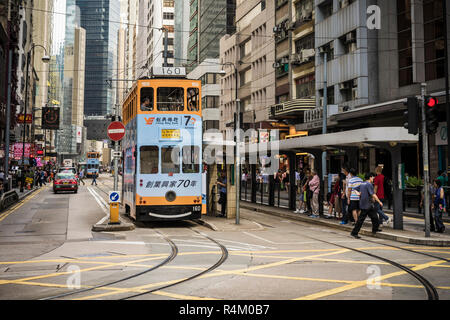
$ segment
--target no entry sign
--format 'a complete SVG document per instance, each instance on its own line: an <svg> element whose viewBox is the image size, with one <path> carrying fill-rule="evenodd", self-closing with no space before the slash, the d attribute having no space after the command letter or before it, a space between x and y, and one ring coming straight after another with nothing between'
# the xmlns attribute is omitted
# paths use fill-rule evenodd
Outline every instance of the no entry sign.
<svg viewBox="0 0 450 320"><path fill-rule="evenodd" d="M125 133L125 128L121 121L115 121L113 122L111 122L107 129L107 134L110 139L114 141L119 141L124 137Z"/></svg>

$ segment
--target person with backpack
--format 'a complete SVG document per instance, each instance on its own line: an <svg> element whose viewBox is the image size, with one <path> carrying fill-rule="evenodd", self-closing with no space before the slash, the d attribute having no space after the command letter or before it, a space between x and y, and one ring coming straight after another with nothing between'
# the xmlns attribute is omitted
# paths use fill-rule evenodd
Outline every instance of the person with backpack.
<svg viewBox="0 0 450 320"><path fill-rule="evenodd" d="M95 182L95 184L97 187L97 183L96 179L98 175L97 172L94 172L92 176L93 178L91 185L93 185Z"/></svg>
<svg viewBox="0 0 450 320"><path fill-rule="evenodd" d="M436 229L436 232L441 233L445 232L445 226L442 220L442 216L445 211L446 213L446 205L444 189L443 188L440 180L436 179L435 181L434 179L434 187L436 190L434 196L434 200L432 204L431 209L434 210L434 217Z"/></svg>
<svg viewBox="0 0 450 320"><path fill-rule="evenodd" d="M383 204L379 199L374 191L373 182L376 175L373 173L369 173L365 175L365 182L363 182L354 188L354 191L358 192L360 197L359 202L359 207L361 212L355 225L351 233L351 236L357 239L361 238L358 234L367 216L371 217L372 225L372 233L383 231L379 227L379 221L377 212L375 211L374 202L377 202L382 208Z"/></svg>

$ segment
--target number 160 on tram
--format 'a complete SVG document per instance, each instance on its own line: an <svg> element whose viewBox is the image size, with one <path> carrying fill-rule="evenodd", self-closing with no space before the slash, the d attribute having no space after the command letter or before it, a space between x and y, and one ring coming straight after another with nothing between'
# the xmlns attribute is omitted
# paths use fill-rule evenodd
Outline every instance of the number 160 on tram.
<svg viewBox="0 0 450 320"><path fill-rule="evenodd" d="M199 219L202 213L202 128L201 105L201 82L197 80L189 80L185 78L185 71L181 68L154 68L152 78L137 80L122 105L123 120L126 127L126 133L122 143L124 158L122 192L126 212L137 221Z"/></svg>

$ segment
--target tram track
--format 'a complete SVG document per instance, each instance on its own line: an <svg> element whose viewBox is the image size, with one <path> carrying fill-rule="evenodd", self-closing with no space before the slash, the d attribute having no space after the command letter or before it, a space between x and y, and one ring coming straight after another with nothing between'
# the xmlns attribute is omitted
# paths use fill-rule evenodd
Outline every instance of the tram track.
<svg viewBox="0 0 450 320"><path fill-rule="evenodd" d="M433 284L430 282L423 276L411 269L397 262L378 255L354 248L331 242L321 239L302 234L301 233L301 236L317 241L331 245L336 246L340 248L345 249L372 257L387 263L406 272L412 276L418 281L422 284L426 292L428 300L439 300L439 296L437 291ZM429 254L415 251L409 249L387 244L385 244L374 241L363 239L359 239L366 242L367 242L385 246L413 253L430 257L436 259L445 261L450 262L448 259L443 258ZM295 224L303 226L305 224L301 224L295 221L291 221ZM334 234L340 235L341 234L334 232L330 232Z"/></svg>
<svg viewBox="0 0 450 320"><path fill-rule="evenodd" d="M206 269L187 278L177 281L173 283L156 288L137 294L125 297L118 300L126 300L138 297L152 293L156 291L163 290L181 284L199 277L207 273L212 271L221 265L227 260L228 256L228 251L225 246L220 243L212 238L196 230L189 228L189 229L198 234L213 242L219 246L222 252L220 259L213 265Z"/></svg>
<svg viewBox="0 0 450 320"><path fill-rule="evenodd" d="M174 242L160 232L156 230L154 231L160 235L160 236L168 242L171 248L171 253L163 261L156 265L152 267L138 273L131 275L130 276L113 281L103 284L84 289L71 292L67 292L62 294L44 298L38 300L49 300L61 298L73 295L91 291L97 289L110 286L118 283L132 279L148 273L161 267L167 264L173 260L178 254L178 248Z"/></svg>

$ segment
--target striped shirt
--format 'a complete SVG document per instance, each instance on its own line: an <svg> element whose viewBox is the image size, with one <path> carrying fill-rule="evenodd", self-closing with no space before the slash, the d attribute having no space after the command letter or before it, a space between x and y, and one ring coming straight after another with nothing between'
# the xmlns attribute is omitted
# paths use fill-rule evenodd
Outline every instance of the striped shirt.
<svg viewBox="0 0 450 320"><path fill-rule="evenodd" d="M363 182L363 180L357 176L355 176L351 178L350 179L348 182L348 189L352 190L351 191L351 193L350 200L360 201L360 196L358 192L354 189L357 187Z"/></svg>

